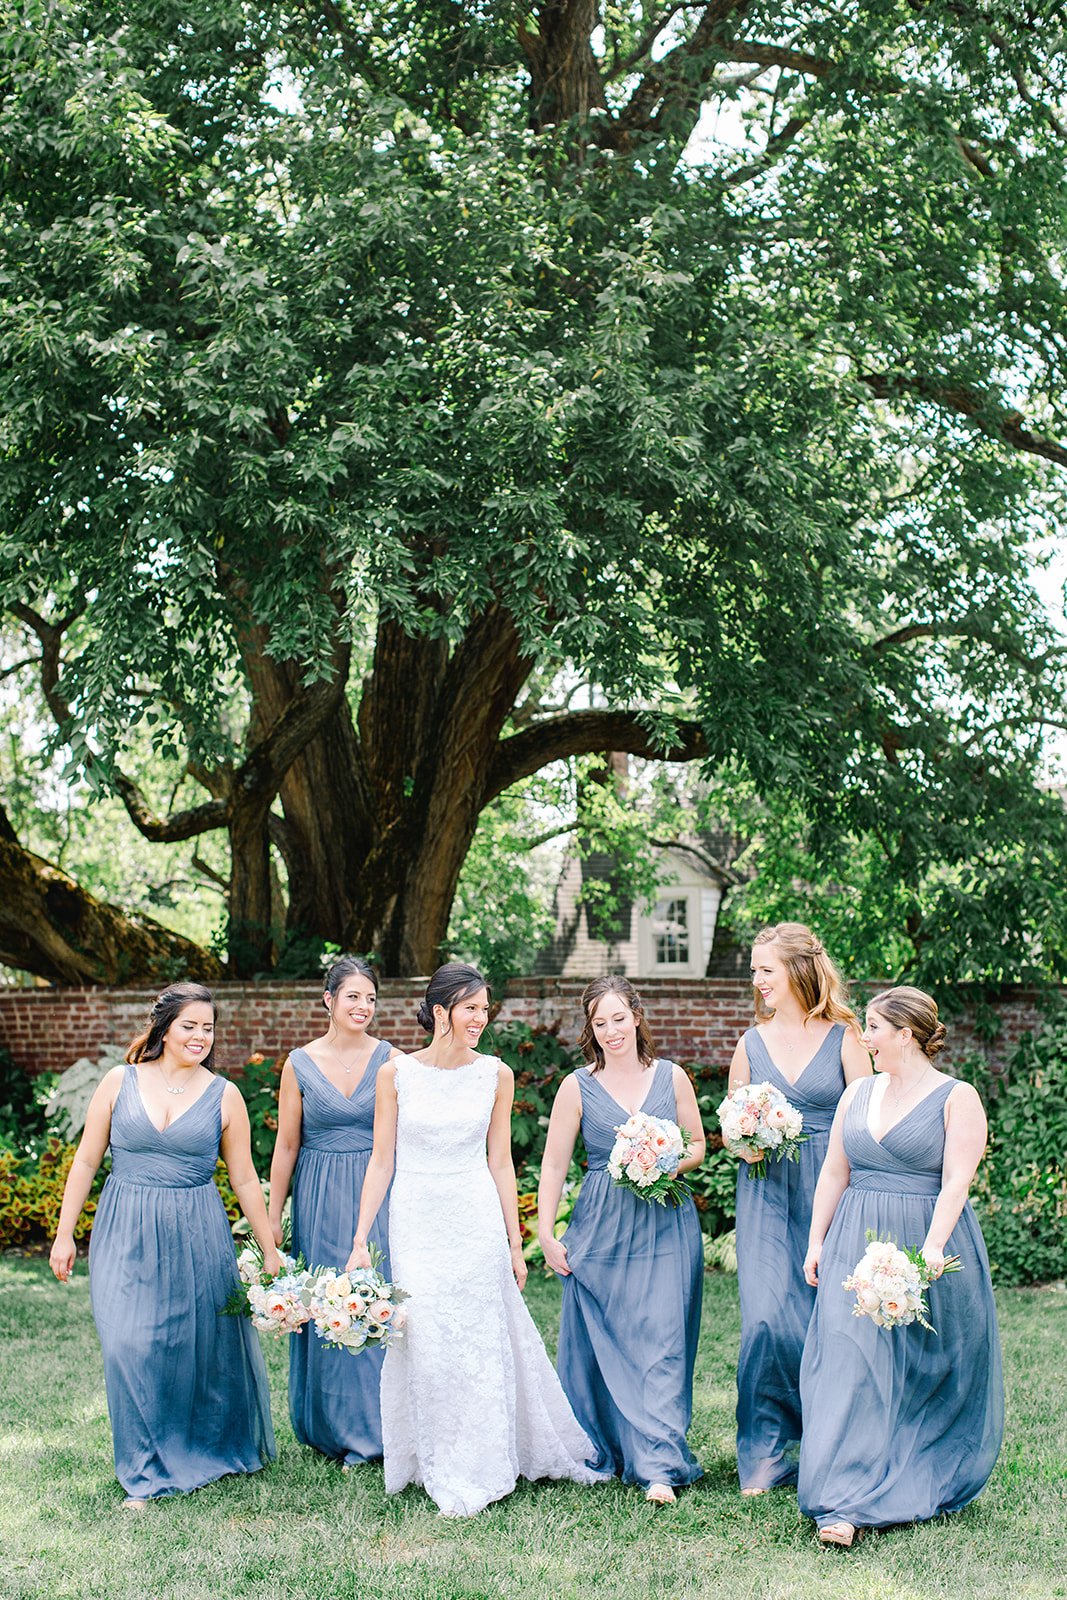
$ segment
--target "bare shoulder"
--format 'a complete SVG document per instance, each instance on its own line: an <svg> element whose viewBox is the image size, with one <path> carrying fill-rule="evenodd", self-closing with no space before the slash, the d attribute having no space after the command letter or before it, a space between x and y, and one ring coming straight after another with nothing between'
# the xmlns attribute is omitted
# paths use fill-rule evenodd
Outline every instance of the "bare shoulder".
<svg viewBox="0 0 1067 1600"><path fill-rule="evenodd" d="M946 1111L957 1110L967 1114L976 1114L985 1115L985 1109L980 1095L974 1085L961 1080L953 1080L949 1074L941 1074L942 1080L953 1085L946 1099Z"/></svg>
<svg viewBox="0 0 1067 1600"><path fill-rule="evenodd" d="M497 1062L497 1076L498 1093L502 1088L513 1092L515 1080L514 1073L511 1067L500 1058L495 1058Z"/></svg>
<svg viewBox="0 0 1067 1600"><path fill-rule="evenodd" d="M244 1106L245 1102L242 1094L236 1083L228 1079L223 1079L222 1104L232 1106L239 1105Z"/></svg>
<svg viewBox="0 0 1067 1600"><path fill-rule="evenodd" d="M855 1098L859 1091L862 1084L868 1081L871 1074L865 1074L847 1083L838 1103L839 1109L848 1106Z"/></svg>
<svg viewBox="0 0 1067 1600"><path fill-rule="evenodd" d="M99 1101L104 1102L112 1109L125 1079L128 1068L127 1064L123 1063L109 1069L101 1079L94 1093L94 1098L99 1097Z"/></svg>
<svg viewBox="0 0 1067 1600"><path fill-rule="evenodd" d="M581 1090L577 1072L585 1069L581 1068L568 1074L561 1082L555 1096L555 1103L564 1108L578 1108L581 1104Z"/></svg>

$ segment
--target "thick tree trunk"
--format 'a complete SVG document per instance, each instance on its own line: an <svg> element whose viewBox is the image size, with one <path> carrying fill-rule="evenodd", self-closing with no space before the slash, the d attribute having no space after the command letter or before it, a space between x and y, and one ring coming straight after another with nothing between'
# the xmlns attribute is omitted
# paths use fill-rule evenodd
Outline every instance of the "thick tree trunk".
<svg viewBox="0 0 1067 1600"><path fill-rule="evenodd" d="M502 607L492 606L476 620L449 659L443 646L413 640L391 625L380 629L373 676L359 714L366 762L379 799L378 837L368 859L344 941L351 948L376 951L387 972L426 973L440 960L457 882L482 810L500 734L532 665L522 656L514 623Z"/></svg>
<svg viewBox="0 0 1067 1600"><path fill-rule="evenodd" d="M532 125L537 128L585 120L592 109L603 109L606 103L599 65L591 45L591 37L600 20L598 0L548 0L538 8L536 33L520 25L519 37L530 73L530 100Z"/></svg>
<svg viewBox="0 0 1067 1600"><path fill-rule="evenodd" d="M270 970L274 954L270 846L272 831L276 834L289 868L291 895L295 887L299 913L318 912L317 902L303 886L333 884L338 855L323 852L324 835L310 826L314 816L314 787L329 784L307 753L328 727L348 714L344 698L351 651L338 624L333 651L333 675L308 686L293 663L275 661L269 653L270 637L243 614L244 595L241 585L232 577L228 582L235 605L235 626L252 692L252 711L247 741L249 754L229 782L227 823L231 855L228 943L230 971L239 978ZM288 785L296 802L306 800L310 778L313 803L294 810L293 821L272 829L273 802ZM339 623L345 596L331 593ZM307 924L308 931L320 932L317 919ZM332 928L341 926L339 916L327 920Z"/></svg>
<svg viewBox="0 0 1067 1600"><path fill-rule="evenodd" d="M58 984L97 985L109 984L160 985L179 977L211 982L220 976L221 966L213 954L145 917L131 917L116 907L95 899L58 868L19 846L8 826L0 830L0 961Z"/></svg>
<svg viewBox="0 0 1067 1600"><path fill-rule="evenodd" d="M685 761L707 754L701 729L679 723L671 747L656 746L633 713L618 711L577 712L546 720L509 737L500 737L532 664L522 656L516 627L502 606L492 606L474 621L451 655L443 641L411 637L393 621L382 621L355 728L346 701L341 701L288 770L280 788L285 819L270 818L272 834L286 861L289 879L289 930L340 944L350 952L374 955L388 975L428 973L442 957L456 886L483 809L502 790L557 758L609 748ZM293 688L277 666L264 661L256 669L257 705L275 716Z"/></svg>

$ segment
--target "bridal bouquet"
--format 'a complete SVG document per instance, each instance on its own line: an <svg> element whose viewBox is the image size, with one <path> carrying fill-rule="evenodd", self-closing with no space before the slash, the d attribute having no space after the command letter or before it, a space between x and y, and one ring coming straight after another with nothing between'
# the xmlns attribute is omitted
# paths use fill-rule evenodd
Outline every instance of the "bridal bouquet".
<svg viewBox="0 0 1067 1600"><path fill-rule="evenodd" d="M808 1137L802 1133L803 1116L769 1081L754 1084L740 1085L726 1096L717 1108L724 1146L735 1155L757 1151L761 1159L748 1166L748 1178L765 1178L767 1158L798 1160L800 1144Z"/></svg>
<svg viewBox="0 0 1067 1600"><path fill-rule="evenodd" d="M282 1337L296 1332L309 1321L310 1315L303 1297L308 1274L291 1255L281 1254L282 1272L272 1278L264 1272L262 1251L253 1243L241 1251L236 1259L242 1287L235 1289L223 1310L227 1314L250 1315L253 1325L258 1331Z"/></svg>
<svg viewBox="0 0 1067 1600"><path fill-rule="evenodd" d="M678 1206L690 1192L688 1184L676 1176L679 1163L690 1148L689 1136L670 1120L636 1112L615 1130L617 1136L607 1164L609 1173L615 1181L645 1200Z"/></svg>
<svg viewBox="0 0 1067 1600"><path fill-rule="evenodd" d="M843 1289L856 1294L853 1316L868 1316L876 1325L890 1329L916 1322L932 1332L936 1332L927 1319L928 1306L924 1294L933 1277L920 1250L914 1247L899 1248L892 1239L879 1237L873 1230L866 1230L867 1249L852 1273L843 1282ZM943 1271L947 1273L961 1271L959 1256L947 1258Z"/></svg>
<svg viewBox="0 0 1067 1600"><path fill-rule="evenodd" d="M387 1281L378 1269L382 1258L380 1250L371 1245L372 1266L339 1273L331 1268L307 1274L302 1296L311 1323L326 1346L356 1354L369 1346L385 1348L402 1337L406 1319L402 1304L410 1296L398 1286Z"/></svg>

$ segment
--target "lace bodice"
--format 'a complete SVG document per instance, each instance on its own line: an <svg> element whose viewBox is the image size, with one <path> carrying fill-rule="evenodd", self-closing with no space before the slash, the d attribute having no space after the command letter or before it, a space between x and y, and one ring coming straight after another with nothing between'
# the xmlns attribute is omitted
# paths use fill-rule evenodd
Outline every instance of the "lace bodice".
<svg viewBox="0 0 1067 1600"><path fill-rule="evenodd" d="M486 1163L486 1138L497 1087L499 1059L482 1056L456 1069L440 1069L410 1056L400 1056L395 1059L398 1108L396 1171L440 1175L484 1170Z"/></svg>

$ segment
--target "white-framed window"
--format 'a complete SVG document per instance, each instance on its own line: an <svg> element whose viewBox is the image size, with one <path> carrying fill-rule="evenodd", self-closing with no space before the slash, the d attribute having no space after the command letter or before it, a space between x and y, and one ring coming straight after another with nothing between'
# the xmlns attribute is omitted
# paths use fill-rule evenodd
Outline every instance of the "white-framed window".
<svg viewBox="0 0 1067 1600"><path fill-rule="evenodd" d="M659 900L656 905L651 922L653 941L654 961L657 968L688 965L690 957L689 905L686 896Z"/></svg>

